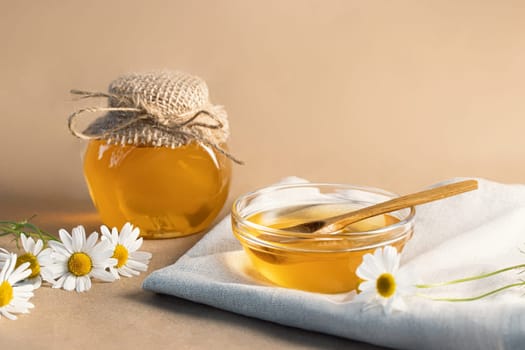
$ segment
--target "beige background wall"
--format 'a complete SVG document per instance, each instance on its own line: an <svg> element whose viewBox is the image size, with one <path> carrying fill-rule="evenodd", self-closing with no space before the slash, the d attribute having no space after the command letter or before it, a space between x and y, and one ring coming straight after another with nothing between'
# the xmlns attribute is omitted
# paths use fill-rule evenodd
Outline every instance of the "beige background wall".
<svg viewBox="0 0 525 350"><path fill-rule="evenodd" d="M247 162L245 167L236 167L232 196L293 174L319 181L342 182L381 187L404 193L453 176L480 176L504 182L525 182L525 1L239 1L0 1L0 160L0 194L3 198L37 196L88 198L80 167L81 143L67 132L66 116L84 104L72 102L68 89L104 90L113 78L125 72L167 68L185 70L207 79L213 102L227 106L233 134L229 145L233 153Z"/></svg>

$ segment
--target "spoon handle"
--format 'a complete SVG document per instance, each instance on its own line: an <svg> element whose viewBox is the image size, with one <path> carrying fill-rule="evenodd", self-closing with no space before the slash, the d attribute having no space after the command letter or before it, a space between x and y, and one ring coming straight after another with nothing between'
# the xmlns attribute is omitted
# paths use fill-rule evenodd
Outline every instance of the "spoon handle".
<svg viewBox="0 0 525 350"><path fill-rule="evenodd" d="M326 225L314 233L331 233L342 229L350 224L367 218L422 204L452 196L469 191L474 190L478 188L478 184L476 180L467 180L445 185L422 191L407 195L402 196L348 213L333 217L326 220Z"/></svg>

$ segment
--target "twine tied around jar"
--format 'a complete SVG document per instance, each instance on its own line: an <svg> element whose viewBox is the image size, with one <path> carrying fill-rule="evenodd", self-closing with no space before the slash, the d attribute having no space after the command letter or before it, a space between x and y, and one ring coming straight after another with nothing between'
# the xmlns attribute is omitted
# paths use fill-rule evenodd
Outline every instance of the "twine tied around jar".
<svg viewBox="0 0 525 350"><path fill-rule="evenodd" d="M79 138L88 140L103 139L112 144L125 144L161 146L175 148L196 141L211 147L236 163L244 164L221 146L227 141L229 134L229 126L226 112L223 107L211 104L206 83L201 78L181 72L164 72L136 73L124 75L111 82L108 93L71 90L72 94L85 98L108 98L108 107L91 107L78 110L68 117L68 127L72 134ZM77 130L75 122L80 114L106 112L107 114L94 120L84 131Z"/></svg>

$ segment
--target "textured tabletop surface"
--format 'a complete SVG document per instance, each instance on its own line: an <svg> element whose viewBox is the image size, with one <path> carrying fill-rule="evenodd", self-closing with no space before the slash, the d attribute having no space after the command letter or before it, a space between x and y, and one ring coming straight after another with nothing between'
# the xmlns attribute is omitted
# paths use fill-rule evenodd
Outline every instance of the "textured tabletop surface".
<svg viewBox="0 0 525 350"><path fill-rule="evenodd" d="M20 315L18 320L12 322L4 318L0 319L0 342L3 347L46 349L123 349L155 348L186 349L205 349L221 347L231 349L261 348L284 349L332 348L337 349L380 349L371 345L354 342L344 339L283 326L231 313L181 299L142 291L141 286L145 273L138 277L122 279L112 283L93 283L91 290L82 294L44 287L39 288L31 300L35 306L29 315ZM54 207L58 203L28 201L24 203L13 201L0 203L0 212L10 218L23 218L29 213L39 212L39 217L34 220L47 230L55 232L57 227L67 227L83 222L88 229L98 229L98 223L90 204L60 202L61 209ZM199 239L200 234L185 238L159 241L146 241L141 249L153 253L149 272L172 263ZM3 237L0 241L0 246L16 250L11 238Z"/></svg>

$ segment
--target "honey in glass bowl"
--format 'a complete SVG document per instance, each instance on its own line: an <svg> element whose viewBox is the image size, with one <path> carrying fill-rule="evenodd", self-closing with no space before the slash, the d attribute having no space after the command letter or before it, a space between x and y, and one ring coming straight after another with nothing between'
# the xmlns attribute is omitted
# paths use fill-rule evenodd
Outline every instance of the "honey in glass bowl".
<svg viewBox="0 0 525 350"><path fill-rule="evenodd" d="M362 260L364 254L373 252L376 248L391 245L401 251L413 232L414 207L360 221L348 226L343 230L330 234L318 234L286 231L286 227L291 227L301 223L324 219L394 198L396 195L381 190L345 185L321 184L297 184L270 187L241 196L234 204L232 212L232 222L233 232L243 247L254 269L266 279L280 286L314 292L325 293L339 293L355 290L360 282L355 273Z"/></svg>

